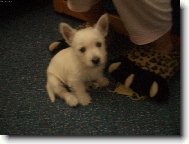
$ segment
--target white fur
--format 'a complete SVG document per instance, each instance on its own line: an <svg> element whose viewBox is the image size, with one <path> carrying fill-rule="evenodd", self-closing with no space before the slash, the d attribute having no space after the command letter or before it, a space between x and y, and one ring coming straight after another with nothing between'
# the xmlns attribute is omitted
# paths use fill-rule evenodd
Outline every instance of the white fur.
<svg viewBox="0 0 189 144"><path fill-rule="evenodd" d="M98 21L94 27L89 27L81 30L77 30L73 28L67 24L63 23L60 24L60 32L63 36L66 41L70 46L70 47L61 51L53 57L51 61L47 70L47 90L50 98L53 103L55 100L55 95L57 95L64 99L67 104L71 106L75 106L79 104L83 105L87 105L91 102L91 98L86 91L86 82L95 80L100 86L104 86L108 85L109 81L103 75L103 71L106 61L106 57L105 36L107 35L108 25L108 20L107 15L103 15ZM63 84L67 85L72 88L72 92L67 91ZM93 59L98 57L99 61L99 64L94 64ZM85 47L85 52L81 52L81 48ZM97 45L97 42L102 44L99 48Z"/></svg>

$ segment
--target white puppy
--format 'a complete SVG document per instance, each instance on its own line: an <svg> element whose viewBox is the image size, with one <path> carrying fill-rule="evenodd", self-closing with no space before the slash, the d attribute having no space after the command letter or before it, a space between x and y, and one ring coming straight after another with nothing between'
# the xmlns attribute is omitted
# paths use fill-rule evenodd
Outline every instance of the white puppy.
<svg viewBox="0 0 189 144"><path fill-rule="evenodd" d="M86 83L90 81L95 81L101 86L107 86L109 82L108 79L103 76L103 70L105 66L107 52L106 54L105 38L108 32L108 16L105 14L100 17L100 18L94 27L88 27L83 29L77 30L65 23L60 23L60 32L63 36L63 37L70 46L70 47L62 50L53 57L48 67L47 72L47 83L46 87L51 101L54 102L55 100L55 95L60 96L70 106L75 106L79 104L83 105L83 106L87 105L91 102L91 98L86 90Z"/></svg>

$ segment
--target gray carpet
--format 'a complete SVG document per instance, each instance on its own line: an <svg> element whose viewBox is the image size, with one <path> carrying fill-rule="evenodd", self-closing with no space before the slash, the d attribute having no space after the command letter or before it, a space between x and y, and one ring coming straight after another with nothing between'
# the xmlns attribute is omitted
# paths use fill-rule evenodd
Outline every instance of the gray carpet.
<svg viewBox="0 0 189 144"><path fill-rule="evenodd" d="M180 84L180 75L179 73L169 81L170 93L170 98L167 104L158 104L149 100L143 101L131 101L128 97L115 94L108 91L108 89L112 89L115 84L113 80L108 88L93 90L90 92L93 100L92 104L86 107L79 106L75 108L71 108L64 103L61 99L57 99L55 103L52 104L49 99L45 88L46 80L46 69L50 60L51 56L46 48L50 42L61 38L57 28L58 23L63 21L75 26L79 25L81 22L70 17L58 15L53 10L49 0L48 2L41 6L29 6L24 9L17 10L1 16L0 27L0 54L1 58L0 65L0 134L13 135L48 135L81 136L156 136L181 136L181 107ZM117 39L116 47L122 47L119 44L119 39Z"/></svg>

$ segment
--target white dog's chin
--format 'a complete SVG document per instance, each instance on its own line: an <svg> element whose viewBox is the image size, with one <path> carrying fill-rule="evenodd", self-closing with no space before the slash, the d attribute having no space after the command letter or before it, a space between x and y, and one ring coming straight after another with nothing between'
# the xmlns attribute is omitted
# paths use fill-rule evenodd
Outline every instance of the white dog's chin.
<svg viewBox="0 0 189 144"><path fill-rule="evenodd" d="M90 68L97 68L102 66L106 64L102 62L97 64L93 64L92 62L88 63L85 65Z"/></svg>
<svg viewBox="0 0 189 144"><path fill-rule="evenodd" d="M86 67L91 68L97 68L103 65L101 64L97 64L97 65L90 63L92 64L86 64Z"/></svg>

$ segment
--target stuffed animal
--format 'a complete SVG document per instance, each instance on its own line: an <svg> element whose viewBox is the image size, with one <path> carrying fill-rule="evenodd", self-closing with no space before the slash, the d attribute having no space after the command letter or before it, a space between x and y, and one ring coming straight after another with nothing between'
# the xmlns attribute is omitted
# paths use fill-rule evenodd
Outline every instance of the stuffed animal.
<svg viewBox="0 0 189 144"><path fill-rule="evenodd" d="M116 59L111 63L108 69L109 73L114 77L116 81L122 83L125 87L125 89L129 89L130 88L140 95L140 96L144 96L155 100L159 102L165 101L168 99L169 91L166 79L165 79L154 73L146 70L142 69L133 62L128 59L123 57L120 57Z"/></svg>
<svg viewBox="0 0 189 144"><path fill-rule="evenodd" d="M121 56L109 62L108 69L109 72L116 81L121 83L121 93L119 88L116 88L116 92L123 94L124 88L126 92L127 91L131 89L131 90L135 92L132 94L139 94L137 95L144 98L148 97L147 98L160 102L166 102L168 99L169 94L169 90L168 86L167 79L171 78L178 70L179 68L179 57L178 53L172 53L169 55L164 54L156 52L151 48L144 48L142 49L138 48L134 48L132 49L127 51Z"/></svg>

